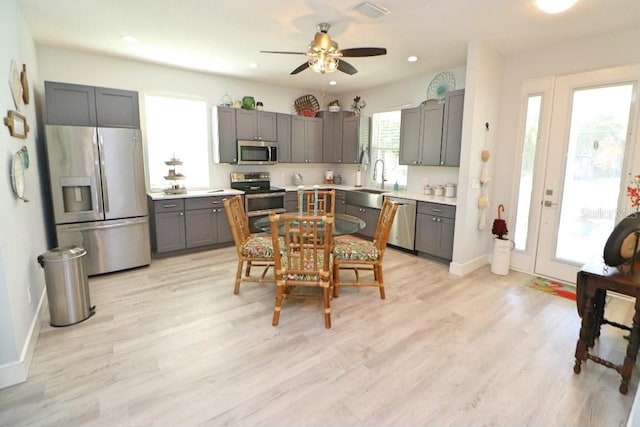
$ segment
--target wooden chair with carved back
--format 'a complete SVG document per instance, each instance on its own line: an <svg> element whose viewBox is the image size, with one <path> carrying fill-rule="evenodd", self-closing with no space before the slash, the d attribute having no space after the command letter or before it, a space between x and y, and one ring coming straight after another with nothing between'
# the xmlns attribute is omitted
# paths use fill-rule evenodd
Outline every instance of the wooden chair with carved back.
<svg viewBox="0 0 640 427"><path fill-rule="evenodd" d="M378 220L375 235L373 241L361 240L347 237L335 239L333 254L334 263L333 278L333 296L338 298L340 286L373 286L378 287L381 299L385 299L385 294L383 274L383 259L391 227L399 205L385 198ZM342 281L340 273L350 269L355 275L355 281ZM367 270L373 272L373 280L367 280L361 279L359 270Z"/></svg>
<svg viewBox="0 0 640 427"><path fill-rule="evenodd" d="M314 216L301 216L293 214L270 214L270 220L275 262L276 292L272 325L278 326L283 298L306 297L318 297L318 294L304 293L298 292L301 288L320 288L323 305L325 328L331 328L331 304L332 273L331 252L333 244L333 233L334 217L330 215Z"/></svg>
<svg viewBox="0 0 640 427"><path fill-rule="evenodd" d="M224 206L228 221L230 225L234 240L237 252L238 262L235 280L234 294L239 294L241 281L262 282L276 282L271 278L265 278L270 267L274 266L273 246L271 236L267 235L262 236L251 233L246 213L242 201L242 196L237 195L229 199L223 201ZM251 268L254 266L263 267L263 271L259 277L255 277L251 276ZM244 278L242 275L242 270L246 264Z"/></svg>
<svg viewBox="0 0 640 427"><path fill-rule="evenodd" d="M317 215L335 215L335 189L330 190L317 190ZM303 190L302 192L298 192L298 201L296 207L300 206L300 197L302 197L302 203L303 211L309 214L314 213L314 203L316 196L316 190Z"/></svg>

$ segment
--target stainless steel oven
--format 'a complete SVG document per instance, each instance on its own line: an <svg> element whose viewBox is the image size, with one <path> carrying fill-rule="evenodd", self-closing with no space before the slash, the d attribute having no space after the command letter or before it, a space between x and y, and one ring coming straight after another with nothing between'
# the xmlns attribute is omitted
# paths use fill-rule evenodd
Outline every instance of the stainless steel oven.
<svg viewBox="0 0 640 427"><path fill-rule="evenodd" d="M260 218L267 216L272 212L281 213L286 211L285 204L285 189L270 186L270 174L267 172L233 172L231 175L231 188L244 191L244 204L248 219L250 228L252 232L258 232L262 231L255 227L255 222Z"/></svg>

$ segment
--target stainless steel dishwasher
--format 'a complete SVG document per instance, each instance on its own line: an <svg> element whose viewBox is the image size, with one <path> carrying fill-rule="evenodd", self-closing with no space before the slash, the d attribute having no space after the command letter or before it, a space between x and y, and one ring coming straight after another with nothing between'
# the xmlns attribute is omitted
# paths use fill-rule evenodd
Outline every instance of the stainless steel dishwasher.
<svg viewBox="0 0 640 427"><path fill-rule="evenodd" d="M416 216L417 202L414 200L401 198L390 196L384 196L388 199L399 204L399 206L390 231L388 242L389 244L413 251L415 248L415 232Z"/></svg>

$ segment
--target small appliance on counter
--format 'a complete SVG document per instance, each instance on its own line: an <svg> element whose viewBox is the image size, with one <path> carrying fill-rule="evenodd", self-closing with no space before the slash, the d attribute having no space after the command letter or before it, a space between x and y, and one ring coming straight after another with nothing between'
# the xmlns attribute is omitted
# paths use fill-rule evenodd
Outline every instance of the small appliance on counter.
<svg viewBox="0 0 640 427"><path fill-rule="evenodd" d="M294 186L295 185L303 185L303 176L299 173L295 173L292 178Z"/></svg>
<svg viewBox="0 0 640 427"><path fill-rule="evenodd" d="M333 184L334 182L334 175L332 170L327 170L329 171L325 171L325 178L324 183L327 184Z"/></svg>

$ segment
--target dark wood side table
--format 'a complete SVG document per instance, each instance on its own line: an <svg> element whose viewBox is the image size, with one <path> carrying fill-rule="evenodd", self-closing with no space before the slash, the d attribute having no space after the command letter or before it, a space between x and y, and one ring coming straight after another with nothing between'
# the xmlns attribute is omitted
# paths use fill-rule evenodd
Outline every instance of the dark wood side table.
<svg viewBox="0 0 640 427"><path fill-rule="evenodd" d="M574 371L578 375L581 371L581 363L587 359L617 371L621 375L622 379L619 392L626 395L628 391L628 386L636 359L640 343L640 274L632 275L618 268L608 266L603 263L586 264L577 275L577 304L578 312L582 319L580 332L576 347ZM589 353L589 349L594 345L594 341L600 335L600 327L603 323L624 329L630 330L629 342L627 347L626 356L622 365L616 364ZM632 327L630 327L606 320L604 316L604 308L607 290L630 296L635 299L635 311Z"/></svg>

